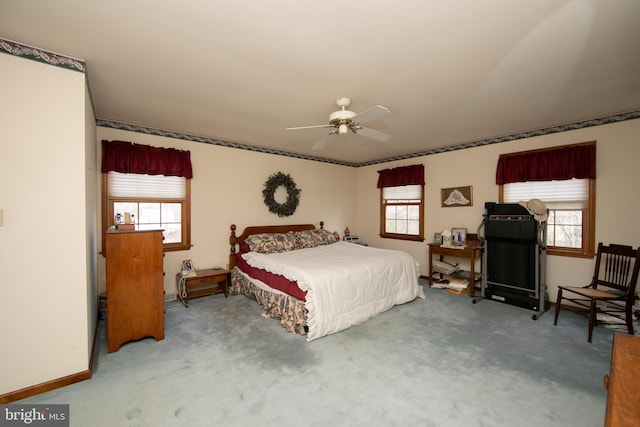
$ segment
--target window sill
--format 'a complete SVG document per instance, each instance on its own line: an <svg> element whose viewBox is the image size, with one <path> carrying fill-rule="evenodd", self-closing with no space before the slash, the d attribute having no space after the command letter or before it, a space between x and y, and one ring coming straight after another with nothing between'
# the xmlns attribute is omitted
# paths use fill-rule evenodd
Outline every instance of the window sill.
<svg viewBox="0 0 640 427"><path fill-rule="evenodd" d="M163 251L166 252L190 250L193 245L187 244L164 244L163 247Z"/></svg>
<svg viewBox="0 0 640 427"><path fill-rule="evenodd" d="M572 257L577 258L593 259L596 254L587 252L587 253L581 250L566 250L555 248L547 248L547 255L556 256Z"/></svg>
<svg viewBox="0 0 640 427"><path fill-rule="evenodd" d="M385 233L381 234L380 235L381 238L386 238L400 240L414 241L423 242L425 237L412 235L394 234L383 234Z"/></svg>

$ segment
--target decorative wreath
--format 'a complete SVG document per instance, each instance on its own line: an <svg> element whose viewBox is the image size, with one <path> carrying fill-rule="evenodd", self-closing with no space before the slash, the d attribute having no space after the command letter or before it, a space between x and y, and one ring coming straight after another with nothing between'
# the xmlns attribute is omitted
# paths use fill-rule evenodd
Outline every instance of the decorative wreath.
<svg viewBox="0 0 640 427"><path fill-rule="evenodd" d="M281 217L289 216L294 213L299 203L299 197L301 190L297 188L295 183L291 177L280 172L277 172L269 177L265 184L265 188L263 192L264 201L270 212L274 213ZM280 186L284 186L287 192L287 198L286 202L281 204L276 201L274 197L275 192Z"/></svg>

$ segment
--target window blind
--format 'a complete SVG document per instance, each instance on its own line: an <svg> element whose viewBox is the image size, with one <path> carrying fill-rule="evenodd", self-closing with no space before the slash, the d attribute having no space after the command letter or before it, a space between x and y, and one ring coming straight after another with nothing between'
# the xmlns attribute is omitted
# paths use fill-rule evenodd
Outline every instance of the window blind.
<svg viewBox="0 0 640 427"><path fill-rule="evenodd" d="M533 181L504 184L503 191L504 203L516 203L520 201L527 201L534 198L539 199L545 203L549 209L568 210L586 210L588 207L589 183L589 179L572 179L568 180L548 181Z"/></svg>
<svg viewBox="0 0 640 427"><path fill-rule="evenodd" d="M108 172L108 193L110 198L132 198L141 199L145 198L154 199L184 199L186 196L186 178L174 176L131 174L127 174L115 172Z"/></svg>
<svg viewBox="0 0 640 427"><path fill-rule="evenodd" d="M421 200L422 196L422 185L405 185L407 186L385 187L383 189L383 199L388 201L393 200L399 201L400 200Z"/></svg>

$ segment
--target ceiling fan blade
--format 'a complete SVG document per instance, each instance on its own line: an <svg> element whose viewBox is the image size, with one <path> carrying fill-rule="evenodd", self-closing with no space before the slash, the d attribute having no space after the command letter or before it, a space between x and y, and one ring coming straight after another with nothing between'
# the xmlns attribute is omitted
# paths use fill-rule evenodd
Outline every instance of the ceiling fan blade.
<svg viewBox="0 0 640 427"><path fill-rule="evenodd" d="M369 138L383 142L389 139L390 135L379 131L367 128L359 127L354 130L356 134Z"/></svg>
<svg viewBox="0 0 640 427"><path fill-rule="evenodd" d="M319 150L325 147L330 141L337 133L338 131L336 130L329 133L319 140L312 148L314 150Z"/></svg>
<svg viewBox="0 0 640 427"><path fill-rule="evenodd" d="M363 123L375 120L381 118L390 114L390 110L385 107L379 105L374 107L373 107L355 115L350 119L354 122Z"/></svg>
<svg viewBox="0 0 640 427"><path fill-rule="evenodd" d="M297 130L304 129L321 128L325 128L334 127L334 126L330 124L325 124L327 125L316 125L310 126L294 127L286 128L286 130Z"/></svg>

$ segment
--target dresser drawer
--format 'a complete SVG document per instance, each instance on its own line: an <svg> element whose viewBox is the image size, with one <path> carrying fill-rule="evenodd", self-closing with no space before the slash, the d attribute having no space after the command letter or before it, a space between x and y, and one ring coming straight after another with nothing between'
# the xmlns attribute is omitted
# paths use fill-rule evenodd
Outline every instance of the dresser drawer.
<svg viewBox="0 0 640 427"><path fill-rule="evenodd" d="M187 278L187 286L196 286L215 283L225 281L227 276L226 273L222 274L222 273L217 275L211 276L199 277L195 277Z"/></svg>

